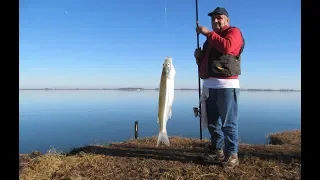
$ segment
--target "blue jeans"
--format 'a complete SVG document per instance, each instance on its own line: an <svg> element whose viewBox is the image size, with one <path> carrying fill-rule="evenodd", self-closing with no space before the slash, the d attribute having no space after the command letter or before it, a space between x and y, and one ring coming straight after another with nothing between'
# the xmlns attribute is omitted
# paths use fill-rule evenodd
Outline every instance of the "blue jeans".
<svg viewBox="0 0 320 180"><path fill-rule="evenodd" d="M240 88L226 88L224 89L209 89L209 96L206 102L206 106L208 122L208 129L211 136L211 143L213 148L218 149L223 149L223 142L224 144L224 151L229 155L238 153L238 118L239 120L238 111L238 100L240 92Z"/></svg>

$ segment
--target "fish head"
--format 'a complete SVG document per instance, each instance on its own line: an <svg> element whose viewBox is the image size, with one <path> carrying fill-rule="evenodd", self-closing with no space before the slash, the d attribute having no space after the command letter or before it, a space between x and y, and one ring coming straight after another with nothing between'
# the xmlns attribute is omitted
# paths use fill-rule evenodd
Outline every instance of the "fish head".
<svg viewBox="0 0 320 180"><path fill-rule="evenodd" d="M163 68L167 78L173 78L175 76L176 72L172 62L172 58L167 56L164 61L163 66Z"/></svg>

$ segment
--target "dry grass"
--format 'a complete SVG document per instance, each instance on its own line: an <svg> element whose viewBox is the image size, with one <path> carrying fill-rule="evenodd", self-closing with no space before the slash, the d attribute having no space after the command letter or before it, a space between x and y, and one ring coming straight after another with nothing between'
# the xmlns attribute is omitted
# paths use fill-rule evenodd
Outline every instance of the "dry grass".
<svg viewBox="0 0 320 180"><path fill-rule="evenodd" d="M241 144L239 156L241 165L233 169L224 169L218 164L207 164L202 161L200 156L208 142L207 140L201 141L197 139L193 139L177 137L171 137L170 140L172 145L168 147L163 146L158 148L155 147L156 137L146 138L119 143L115 143L104 146L89 146L73 150L67 154L49 153L42 155L38 153L33 153L26 155L20 155L20 179L23 180L43 179L86 180L102 179L106 180L155 179L172 179L176 180L189 179L272 179L300 179L301 164L300 131L288 131L269 135L272 144L274 142L277 144L259 145Z"/></svg>
<svg viewBox="0 0 320 180"><path fill-rule="evenodd" d="M290 132L289 134L287 131L278 133L272 133L268 135L269 140L270 138L270 143L275 145L277 144L281 145L284 144L288 144L292 145L301 146L301 131L299 130L293 130L288 132Z"/></svg>

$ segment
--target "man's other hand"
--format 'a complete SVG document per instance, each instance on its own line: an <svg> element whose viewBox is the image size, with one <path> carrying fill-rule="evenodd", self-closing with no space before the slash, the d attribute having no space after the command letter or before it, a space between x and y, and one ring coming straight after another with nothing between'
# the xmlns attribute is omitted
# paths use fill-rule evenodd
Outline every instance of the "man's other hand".
<svg viewBox="0 0 320 180"><path fill-rule="evenodd" d="M200 48L196 48L194 52L194 57L195 57L197 61L196 60L197 64L200 62L197 62L201 59L202 55L202 52Z"/></svg>

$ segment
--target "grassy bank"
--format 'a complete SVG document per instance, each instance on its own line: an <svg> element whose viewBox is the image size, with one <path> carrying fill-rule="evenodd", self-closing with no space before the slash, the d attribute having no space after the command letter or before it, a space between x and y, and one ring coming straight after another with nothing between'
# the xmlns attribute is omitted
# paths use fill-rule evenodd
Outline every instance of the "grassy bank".
<svg viewBox="0 0 320 180"><path fill-rule="evenodd" d="M143 179L201 179L300 179L301 161L301 134L299 130L269 134L270 144L266 145L261 145L241 144L239 155L241 165L232 170L224 169L218 164L214 165L206 164L201 160L200 156L209 140L204 140L176 137L170 137L171 147L164 147L155 148L156 137L146 138L102 146L103 145L88 146L76 149L67 154L47 153L43 155L35 152L30 154L20 155L19 162L20 180L43 179L73 179L71 180L94 179L116 180Z"/></svg>

